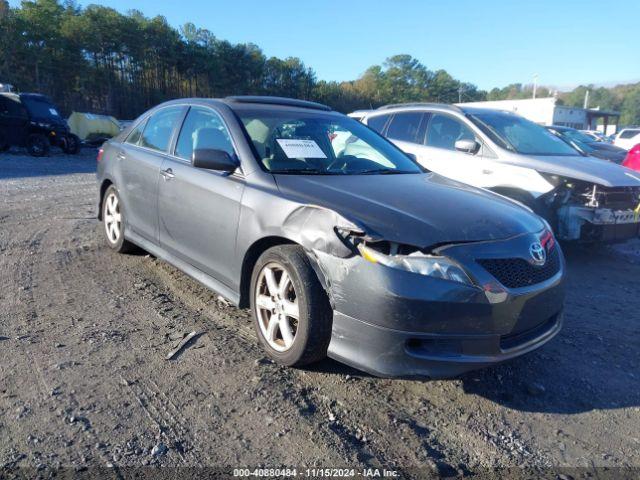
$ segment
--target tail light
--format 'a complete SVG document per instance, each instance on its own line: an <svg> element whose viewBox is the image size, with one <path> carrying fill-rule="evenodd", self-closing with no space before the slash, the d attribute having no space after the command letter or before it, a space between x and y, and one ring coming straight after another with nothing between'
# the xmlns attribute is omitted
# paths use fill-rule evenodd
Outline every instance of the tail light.
<svg viewBox="0 0 640 480"><path fill-rule="evenodd" d="M98 151L97 158L97 162L100 162L102 159L104 153L104 149L102 148L101 147Z"/></svg>

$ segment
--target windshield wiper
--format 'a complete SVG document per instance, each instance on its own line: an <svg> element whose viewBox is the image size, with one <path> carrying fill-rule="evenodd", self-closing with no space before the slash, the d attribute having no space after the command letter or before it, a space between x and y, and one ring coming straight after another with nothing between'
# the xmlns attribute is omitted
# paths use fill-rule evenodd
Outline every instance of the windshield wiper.
<svg viewBox="0 0 640 480"><path fill-rule="evenodd" d="M270 173L275 174L304 174L325 175L329 175L333 174L332 172L315 169L307 169L289 168L287 169L270 170Z"/></svg>
<svg viewBox="0 0 640 480"><path fill-rule="evenodd" d="M408 171L404 170L382 169L372 169L368 170L352 172L352 174L361 175L367 175L378 174L382 175L393 174L405 174L420 173L418 172Z"/></svg>

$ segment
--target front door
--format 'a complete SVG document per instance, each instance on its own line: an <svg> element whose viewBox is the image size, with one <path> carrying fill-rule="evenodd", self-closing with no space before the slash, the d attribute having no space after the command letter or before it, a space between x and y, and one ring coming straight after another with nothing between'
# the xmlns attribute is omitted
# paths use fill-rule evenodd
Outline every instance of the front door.
<svg viewBox="0 0 640 480"><path fill-rule="evenodd" d="M234 264L236 237L242 194L244 190L244 180L241 175L194 168L191 162L194 149L214 149L227 151L232 156L236 155L229 133L221 117L211 107L191 107L185 119L176 143L174 156L166 159L162 167L162 179L159 186L159 209L160 221L159 230L161 246L172 254L227 285L232 285L232 268Z"/></svg>
<svg viewBox="0 0 640 480"><path fill-rule="evenodd" d="M472 130L458 119L446 114L433 113L429 122L424 140L421 145L416 145L411 153L415 154L419 162L430 170L442 175L467 184L479 187L487 186L485 178L493 173L491 166L483 157L482 149L472 153L457 151L454 144L459 140L474 140L481 143Z"/></svg>

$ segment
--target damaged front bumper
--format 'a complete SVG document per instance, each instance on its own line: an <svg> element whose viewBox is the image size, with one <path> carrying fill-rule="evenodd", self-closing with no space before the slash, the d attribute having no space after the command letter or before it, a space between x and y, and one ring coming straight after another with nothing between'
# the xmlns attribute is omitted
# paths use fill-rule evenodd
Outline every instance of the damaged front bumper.
<svg viewBox="0 0 640 480"><path fill-rule="evenodd" d="M557 235L559 239L567 241L608 242L618 242L640 237L640 217L637 209L624 209L618 210L606 208L598 208L576 205L564 205L558 211L558 230Z"/></svg>
<svg viewBox="0 0 640 480"><path fill-rule="evenodd" d="M451 377L467 371L511 359L537 348L555 336L561 328L564 293L563 279L564 263L561 251L557 245L557 271L539 283L509 289L479 263L478 259L526 261L529 246L540 237L532 234L503 241L471 243L443 247L436 252L459 262L474 279L474 286L417 274L371 263L358 256L345 259L315 251L315 259L325 278L325 283L334 308L332 338L328 352L329 357L378 376L393 377Z"/></svg>

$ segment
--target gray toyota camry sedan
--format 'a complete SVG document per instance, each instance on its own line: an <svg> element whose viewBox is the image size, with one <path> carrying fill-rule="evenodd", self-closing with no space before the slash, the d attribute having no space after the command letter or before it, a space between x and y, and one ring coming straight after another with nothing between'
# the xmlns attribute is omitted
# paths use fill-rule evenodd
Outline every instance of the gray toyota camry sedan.
<svg viewBox="0 0 640 480"><path fill-rule="evenodd" d="M232 97L223 99L187 99L171 101L146 112L117 137L105 143L98 155L99 214L108 246L121 253L136 245L169 263L242 308L251 307L258 339L271 358L284 365L301 366L328 356L376 375L443 377L510 359L539 347L558 333L562 323L564 258L546 222L520 204L493 193L477 189L426 171L391 143L361 123L317 103L272 97Z"/></svg>

